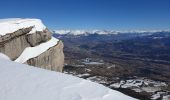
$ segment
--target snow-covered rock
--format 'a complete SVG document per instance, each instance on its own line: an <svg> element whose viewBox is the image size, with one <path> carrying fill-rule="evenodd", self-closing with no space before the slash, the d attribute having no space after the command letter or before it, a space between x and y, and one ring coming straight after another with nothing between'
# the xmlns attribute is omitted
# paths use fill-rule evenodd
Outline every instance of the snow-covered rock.
<svg viewBox="0 0 170 100"><path fill-rule="evenodd" d="M125 95L117 91L112 90L102 85L85 80L61 73L46 70L26 65L13 62L5 60L0 60L0 100L134 100L134 98Z"/></svg>
<svg viewBox="0 0 170 100"><path fill-rule="evenodd" d="M15 60L23 51L26 47L31 47L39 45L39 44L47 41L51 39L51 34L48 30L44 25L41 20L37 19L26 19L14 18L12 19L0 19L0 51L8 56L13 60Z"/></svg>
<svg viewBox="0 0 170 100"><path fill-rule="evenodd" d="M45 25L43 24L42 23L40 19L33 19L25 18L27 19L15 18L10 18L8 19L0 19L0 35L5 35L9 33L12 33L18 30L19 29L31 27L33 26L33 29L28 33L30 34L35 33L37 31L42 31L46 29Z"/></svg>
<svg viewBox="0 0 170 100"><path fill-rule="evenodd" d="M40 45L33 47L29 47L25 48L25 49L22 53L15 61L15 62L24 63L28 60L30 59L38 56L50 48L56 45L57 45L57 44L59 40L53 37L52 36L51 40L48 41L44 43L41 43Z"/></svg>
<svg viewBox="0 0 170 100"><path fill-rule="evenodd" d="M61 72L63 67L64 61L63 46L62 42L57 39L53 38L51 33L42 22L40 19L30 19L26 18L26 19L17 18L13 18L11 19L0 19L0 52L8 56L11 60L15 60L16 62L23 63L43 68L52 70L59 71Z"/></svg>

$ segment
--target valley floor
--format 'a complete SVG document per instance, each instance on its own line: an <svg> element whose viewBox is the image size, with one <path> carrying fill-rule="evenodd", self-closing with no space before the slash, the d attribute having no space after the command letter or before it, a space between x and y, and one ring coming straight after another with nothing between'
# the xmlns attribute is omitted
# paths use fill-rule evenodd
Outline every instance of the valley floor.
<svg viewBox="0 0 170 100"><path fill-rule="evenodd" d="M112 70L116 68L116 66L115 65L104 67L106 68L102 67L105 66L100 64L102 63L93 63L93 64L85 62L87 63L80 65L65 65L64 72L64 73L73 75L74 76L75 76L86 79L86 80L90 80L97 83L102 84L114 90L117 90L125 94L141 100L151 100L149 99L156 100L169 100L170 98L170 87L169 83L161 81L155 80L150 79L146 77L130 76L121 76L121 77L113 75L106 75L108 74L112 74L107 70Z"/></svg>

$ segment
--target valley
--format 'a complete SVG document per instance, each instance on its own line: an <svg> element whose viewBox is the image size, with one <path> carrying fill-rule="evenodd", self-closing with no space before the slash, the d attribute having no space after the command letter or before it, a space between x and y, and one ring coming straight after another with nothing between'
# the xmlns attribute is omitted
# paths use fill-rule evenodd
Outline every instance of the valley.
<svg viewBox="0 0 170 100"><path fill-rule="evenodd" d="M170 97L169 90L170 92L170 72L169 74L170 68L170 32L147 32L143 33L130 33L108 34L99 34L95 33L90 35L89 33L76 35L72 34L53 34L53 36L60 38L65 44L64 50L65 56L65 62L64 73L71 74L75 76L96 82L104 85L108 87L122 92L133 97L143 100L151 100L149 99L158 100L165 100Z"/></svg>

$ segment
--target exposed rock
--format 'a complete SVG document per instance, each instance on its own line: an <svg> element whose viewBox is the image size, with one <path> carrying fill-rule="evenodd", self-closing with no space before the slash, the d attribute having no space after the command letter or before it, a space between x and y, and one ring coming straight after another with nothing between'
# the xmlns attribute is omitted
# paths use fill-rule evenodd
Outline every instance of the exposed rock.
<svg viewBox="0 0 170 100"><path fill-rule="evenodd" d="M10 33L0 37L0 52L4 53L5 54L13 60L14 60L22 53L25 48L31 46L35 46L43 42L45 42L49 40L50 38L51 40L51 33L47 30L49 29L47 29L42 32L37 32L33 34L26 34L29 33L32 29L32 27L28 27L30 28L20 29L17 31L13 33Z"/></svg>
<svg viewBox="0 0 170 100"><path fill-rule="evenodd" d="M21 29L20 29L17 31L13 33L10 33L0 37L0 52L4 53L5 54L13 60L17 58L22 53L25 48L30 46L30 45L27 41L26 36L28 35L25 35L31 31L32 27L29 28Z"/></svg>
<svg viewBox="0 0 170 100"><path fill-rule="evenodd" d="M29 59L27 62L24 63L34 66L40 67L46 69L52 70L54 71L58 71L62 72L64 61L63 45L62 41L59 41L57 45L53 47L52 47L48 50L40 55L34 58Z"/></svg>
<svg viewBox="0 0 170 100"><path fill-rule="evenodd" d="M0 52L6 55L12 60L16 60L22 53L27 47L35 47L41 44L42 43L49 41L52 37L52 35L50 31L46 28L45 29L43 23L40 22L42 21L35 19L21 19L17 19L17 25L14 21L10 22L11 21L6 22L7 24L7 25L11 26L17 30L14 32L2 34L0 32ZM58 44L50 48L46 51L34 58L31 58L27 61L24 63L35 66L51 70L58 71L62 72L64 61L63 47L63 43L60 41L59 40ZM22 26L24 27L20 29L16 27L19 27L23 25L28 25L26 26ZM6 26L4 27L8 29L10 29L10 27ZM5 23L0 23L1 26L5 25L3 24ZM2 32L4 32L4 28L0 28L2 30L3 30ZM33 22L28 22L31 21ZM32 26L29 26L30 25Z"/></svg>
<svg viewBox="0 0 170 100"><path fill-rule="evenodd" d="M33 47L43 42L45 42L51 39L51 35L52 36L49 30L47 28L46 30L42 31L44 32L38 31L34 34L27 34L26 39L27 37L27 42Z"/></svg>

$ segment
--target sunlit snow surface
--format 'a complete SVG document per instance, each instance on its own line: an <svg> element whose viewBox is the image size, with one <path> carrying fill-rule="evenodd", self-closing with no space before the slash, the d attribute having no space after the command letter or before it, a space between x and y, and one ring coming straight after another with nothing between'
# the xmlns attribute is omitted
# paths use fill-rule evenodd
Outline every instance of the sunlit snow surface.
<svg viewBox="0 0 170 100"><path fill-rule="evenodd" d="M10 58L4 54L2 53L0 53L0 61L1 59L10 60Z"/></svg>
<svg viewBox="0 0 170 100"><path fill-rule="evenodd" d="M51 40L48 41L44 43L41 43L40 45L33 47L29 47L25 48L21 55L14 61L16 62L23 63L30 59L38 56L50 48L56 45L57 45L57 44L59 40L53 37L52 36Z"/></svg>
<svg viewBox="0 0 170 100"><path fill-rule="evenodd" d="M34 33L37 31L42 31L46 28L40 19L32 19L26 18L28 19L14 18L10 18L8 19L0 19L0 35L4 35L8 33L12 33L20 29L32 27L34 28L29 32L29 34Z"/></svg>
<svg viewBox="0 0 170 100"><path fill-rule="evenodd" d="M0 63L0 100L134 100L134 98L132 98L121 93L117 91L115 91L105 87L102 85L95 83L82 79L74 77L75 76L66 75L62 73L54 72L43 69L38 68L13 62L6 60L2 60L1 58Z"/></svg>

